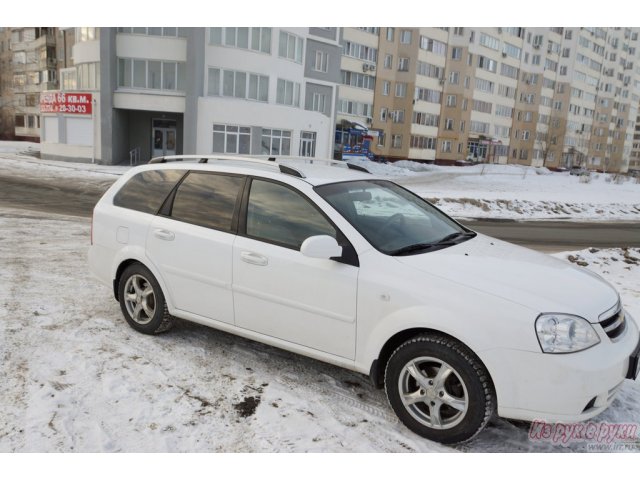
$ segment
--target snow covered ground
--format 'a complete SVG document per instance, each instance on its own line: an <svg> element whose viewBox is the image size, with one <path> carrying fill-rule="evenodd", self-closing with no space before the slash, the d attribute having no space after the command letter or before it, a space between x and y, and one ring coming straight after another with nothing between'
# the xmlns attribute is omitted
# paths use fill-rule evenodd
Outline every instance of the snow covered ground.
<svg viewBox="0 0 640 480"><path fill-rule="evenodd" d="M407 161L401 161L391 164L382 164L369 161L356 161L373 173L389 177L433 202L446 213L459 218L557 219L598 221L621 220L640 220L640 181L634 178L595 173L590 176L587 184L584 178L563 173L554 173L546 169L511 165L479 165L464 167L443 167Z"/></svg>
<svg viewBox="0 0 640 480"><path fill-rule="evenodd" d="M2 387L0 391L0 452L93 452L97 451L158 452L249 452L420 452L452 450L416 436L399 423L389 407L383 391L373 389L364 376L185 321L166 334L153 337L138 334L126 325L109 288L97 283L88 272L86 261L90 227L87 219L0 208L0 350ZM639 249L573 252L574 261L585 262L619 288L627 309L640 319L640 280ZM528 425L494 419L480 436L457 450L480 452L495 451L567 451L566 447L528 441ZM625 382L616 402L596 420L640 423L640 383ZM585 450L585 444L574 444L570 450ZM556 254L565 259L568 253Z"/></svg>

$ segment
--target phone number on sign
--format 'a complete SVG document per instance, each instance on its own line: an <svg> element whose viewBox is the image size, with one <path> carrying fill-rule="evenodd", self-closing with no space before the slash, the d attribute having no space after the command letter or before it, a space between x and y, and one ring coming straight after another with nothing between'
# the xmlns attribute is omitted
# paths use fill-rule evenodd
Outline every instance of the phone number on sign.
<svg viewBox="0 0 640 480"><path fill-rule="evenodd" d="M86 105L59 105L59 112L62 113L87 113L87 109Z"/></svg>

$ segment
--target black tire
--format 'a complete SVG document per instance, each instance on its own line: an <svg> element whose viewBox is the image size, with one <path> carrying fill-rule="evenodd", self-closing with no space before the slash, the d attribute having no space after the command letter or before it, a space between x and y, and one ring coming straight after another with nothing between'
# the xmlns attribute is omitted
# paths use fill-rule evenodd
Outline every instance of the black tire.
<svg viewBox="0 0 640 480"><path fill-rule="evenodd" d="M451 338L441 335L422 335L407 341L398 347L391 356L387 364L385 374L385 389L389 403L401 421L412 431L425 438L445 444L454 444L468 441L478 434L486 425L496 408L495 393L488 374L481 362L466 346Z"/></svg>
<svg viewBox="0 0 640 480"><path fill-rule="evenodd" d="M170 330L173 325L173 318L168 311L163 293L157 280L147 268L141 264L137 263L127 266L119 278L118 291L120 305L124 318L131 327L144 334L157 334ZM141 309L135 309L139 303Z"/></svg>

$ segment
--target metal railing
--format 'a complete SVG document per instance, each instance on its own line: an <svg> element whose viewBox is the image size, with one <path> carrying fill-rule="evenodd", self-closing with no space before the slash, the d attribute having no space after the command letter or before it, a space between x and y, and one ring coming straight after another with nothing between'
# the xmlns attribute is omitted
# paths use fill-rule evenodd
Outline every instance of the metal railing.
<svg viewBox="0 0 640 480"><path fill-rule="evenodd" d="M140 147L135 147L135 148L129 151L130 165L130 166L137 165L140 161Z"/></svg>

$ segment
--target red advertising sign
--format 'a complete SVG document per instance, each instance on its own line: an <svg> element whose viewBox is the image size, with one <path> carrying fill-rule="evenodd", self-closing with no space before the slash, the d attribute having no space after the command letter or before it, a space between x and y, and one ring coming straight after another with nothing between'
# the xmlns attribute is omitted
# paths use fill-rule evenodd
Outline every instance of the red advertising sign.
<svg viewBox="0 0 640 480"><path fill-rule="evenodd" d="M83 115L92 113L92 93L58 92L42 92L40 96L40 113L47 113L81 114Z"/></svg>

